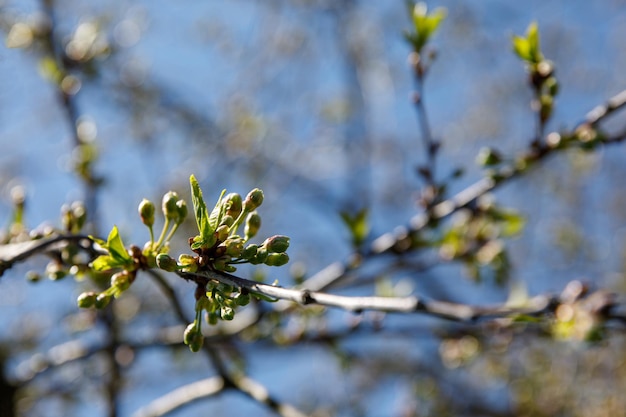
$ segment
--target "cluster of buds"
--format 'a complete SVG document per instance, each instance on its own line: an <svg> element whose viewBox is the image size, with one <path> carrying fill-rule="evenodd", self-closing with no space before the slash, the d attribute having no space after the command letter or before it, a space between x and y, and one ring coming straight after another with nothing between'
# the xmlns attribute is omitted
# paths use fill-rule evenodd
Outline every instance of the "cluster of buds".
<svg viewBox="0 0 626 417"><path fill-rule="evenodd" d="M196 292L196 313L194 321L188 325L183 334L183 341L189 347L192 352L197 352L202 346L204 338L201 329L203 321L210 325L215 325L220 320L231 321L234 317L237 306L246 306L250 301L250 294L244 289L237 291L229 285L212 281L208 283L206 288L199 287Z"/></svg>
<svg viewBox="0 0 626 417"><path fill-rule="evenodd" d="M195 255L180 255L177 261L165 253L160 253L156 259L157 265L161 268L168 271L195 272L208 269L215 271L234 272L238 264L249 263L254 265L263 264L270 266L283 266L290 260L286 252L289 246L289 240L287 236L278 235L268 238L260 245L248 243L256 236L261 226L261 219L256 210L262 203L264 198L263 192L259 189L252 189L244 199L240 194L232 193L226 195L224 190L209 216L200 188L194 176L190 180L199 235L189 240L190 246ZM238 229L244 223L244 231L243 236L238 234Z"/></svg>
<svg viewBox="0 0 626 417"><path fill-rule="evenodd" d="M113 227L106 241L91 237L100 247L108 252L95 259L90 265L94 276L105 277L110 277L109 285L103 292L84 292L78 297L77 304L83 308L102 308L109 304L112 298L116 298L129 288L134 281L138 270L147 269L156 267L156 260L157 254L167 252L171 238L187 216L187 207L185 201L179 198L175 192L171 191L162 196L162 210L165 221L159 238L155 242L153 228L155 220L155 204L144 198L139 205L138 212L143 224L148 227L150 234L150 239L145 245L143 251L138 247L132 244L127 251L119 235L117 227Z"/></svg>
<svg viewBox="0 0 626 417"><path fill-rule="evenodd" d="M77 305L81 308L92 308L101 309L107 306L113 298L117 298L130 287L136 276L136 271L123 270L113 274L110 279L110 287L99 293L91 291L83 292L77 299Z"/></svg>
<svg viewBox="0 0 626 417"><path fill-rule="evenodd" d="M144 245L143 256L145 257L147 266L152 267L156 266L156 256L160 253L167 253L169 246L169 242L179 227L187 217L188 211L186 202L178 197L178 193L170 191L163 195L161 207L164 218L164 223L159 238L155 241L153 228L155 220L155 205L149 200L144 198L140 203L138 207L138 212L142 222L149 230L150 236L150 240Z"/></svg>

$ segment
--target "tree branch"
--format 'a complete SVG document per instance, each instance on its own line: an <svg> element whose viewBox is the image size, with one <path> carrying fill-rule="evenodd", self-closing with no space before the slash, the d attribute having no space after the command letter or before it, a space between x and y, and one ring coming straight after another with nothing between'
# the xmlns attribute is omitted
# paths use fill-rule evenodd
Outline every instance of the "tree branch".
<svg viewBox="0 0 626 417"><path fill-rule="evenodd" d="M0 245L0 277L7 270L11 268L15 263L26 260L32 256L51 250L59 250L69 243L74 243L79 244L83 249L96 252L93 246L93 242L87 235L53 235L42 239L23 242Z"/></svg>
<svg viewBox="0 0 626 417"><path fill-rule="evenodd" d="M483 318L505 317L520 314L531 315L544 313L553 303L554 298L546 295L540 295L530 299L524 307L513 307L505 305L477 306L433 300L423 300L415 296L403 297L370 297L344 296L312 291L305 289L291 289L261 283L234 276L229 274L208 271L195 273L178 273L181 277L195 281L214 280L240 288L244 288L253 293L281 300L292 301L301 305L315 304L330 307L334 307L355 312L370 310L399 313L421 313L432 316L462 322L473 321Z"/></svg>
<svg viewBox="0 0 626 417"><path fill-rule="evenodd" d="M223 378L217 376L197 381L180 387L164 395L133 413L131 417L160 417L201 399L213 396L219 394L224 390L225 386Z"/></svg>

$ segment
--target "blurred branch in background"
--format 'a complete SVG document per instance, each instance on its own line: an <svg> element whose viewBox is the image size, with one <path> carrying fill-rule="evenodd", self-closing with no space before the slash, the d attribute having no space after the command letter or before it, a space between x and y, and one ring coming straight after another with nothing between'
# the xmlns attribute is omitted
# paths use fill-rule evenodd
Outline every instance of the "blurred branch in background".
<svg viewBox="0 0 626 417"><path fill-rule="evenodd" d="M566 65L550 60L550 30L539 45L539 23L531 23L524 35L512 37L512 48L527 70L534 127L529 145L502 152L519 137L515 124L498 133L499 144L478 151L479 180L463 180L468 155L452 159L459 143L453 129L442 127L437 111L449 89L441 80L449 67L450 32L459 37L456 54L480 28L470 26L481 12L435 9L408 1L411 30L404 34L409 47L396 45L405 17L395 7L351 0L334 3L281 1L233 7L195 4L181 12L163 5L130 8L41 0L39 11L25 17L2 8L8 46L21 48L36 59L45 78L51 82L63 123L71 128L71 167L82 186L84 202L62 208L60 229L46 224L29 231L26 219L33 214L24 187L13 188L11 220L0 246L1 308L16 310L10 291L23 267L47 256L46 275L56 281L72 275L57 287L87 309L78 312L64 304L53 312L53 294L27 296L24 309L39 309L50 322L18 311L2 337L2 415L33 415L58 407L63 415L91 413L95 390L100 398L98 411L109 416L162 416L185 411L235 413L293 416L366 415L592 415L600 409L618 416L626 373L623 359L626 311L622 288L598 274L588 286L574 267L562 272L568 283L537 284L552 271L530 269L524 252L509 253L509 240L519 235L528 221L518 212L498 204L490 193L515 179L542 176L560 153L565 161L577 152L608 156L605 145L623 142L626 132L617 115L626 105L624 90L596 107L575 125L562 122L558 132L550 127L572 96L556 95L568 79ZM151 237L143 246L137 243L135 193L160 194L165 183L175 188L192 173L191 196L196 223L186 221L187 203L172 190L163 196L163 233L154 239L155 205L145 199L138 212ZM258 245L253 240L261 223L257 208L264 196L257 186L267 187L267 223L292 230L292 272L267 274L261 265L280 266L288 261L289 237L275 234ZM419 213L408 207L415 199L404 185L411 182L397 167L407 161L417 165ZM224 187L255 186L245 199L235 193L223 194L213 210L203 200L200 183L211 196ZM418 125L407 124L395 97L412 90ZM461 70L454 100L470 81L484 90L504 88L492 80L464 78ZM582 389L597 384L607 389L585 393L589 406L572 401ZM499 100L513 103L526 98L509 85ZM139 42L147 26L139 15L150 9L155 29ZM516 261L522 272L538 277L525 286L511 267ZM105 241L97 222L103 218L115 225ZM154 61L154 69L138 62L131 45ZM479 98L470 98L467 113L473 117ZM408 53L409 71L394 70ZM488 118L494 119L501 105L494 100ZM26 278L38 282L40 273L29 271ZM436 32L443 43L435 48L431 42ZM14 292L38 295L36 287ZM464 125L448 112L449 124ZM490 75L500 68L488 59ZM610 270L623 278L623 265ZM178 258L169 255L190 244ZM422 146L414 144L416 126ZM539 198L532 189L524 199ZM474 283L459 279L464 271Z"/></svg>

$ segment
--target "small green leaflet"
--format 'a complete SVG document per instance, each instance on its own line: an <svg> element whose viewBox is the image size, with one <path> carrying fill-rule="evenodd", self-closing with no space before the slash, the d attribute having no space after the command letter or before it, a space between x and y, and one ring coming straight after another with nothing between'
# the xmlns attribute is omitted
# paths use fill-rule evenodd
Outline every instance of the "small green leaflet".
<svg viewBox="0 0 626 417"><path fill-rule="evenodd" d="M532 64L536 64L542 61L543 57L540 51L538 26L536 22L532 22L527 29L526 33L526 37L514 36L512 40L514 52L523 60Z"/></svg>
<svg viewBox="0 0 626 417"><path fill-rule="evenodd" d="M109 234L106 242L100 239L89 236L93 241L97 243L109 252L109 255L102 255L95 259L92 264L93 268L97 271L103 271L132 265L133 261L131 257L126 250L119 234L118 227L114 226Z"/></svg>
<svg viewBox="0 0 626 417"><path fill-rule="evenodd" d="M223 190L214 209L209 217L207 207L202 195L202 191L194 175L190 175L190 182L192 194L192 199L199 235L194 238L194 243L190 246L193 250L201 248L210 248L215 242L215 238L214 233L220 221L223 214L223 210L220 203L222 198L227 190Z"/></svg>
<svg viewBox="0 0 626 417"><path fill-rule="evenodd" d="M212 231L211 234L216 230L221 221L223 215L225 211L225 207L221 203L221 201L226 192L226 189L223 189L214 208L213 209L209 218L209 224Z"/></svg>

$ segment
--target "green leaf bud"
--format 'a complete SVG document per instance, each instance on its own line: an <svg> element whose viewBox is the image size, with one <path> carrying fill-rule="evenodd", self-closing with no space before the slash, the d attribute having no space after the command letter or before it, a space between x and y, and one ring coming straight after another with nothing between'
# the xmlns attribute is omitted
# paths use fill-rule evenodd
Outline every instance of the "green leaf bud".
<svg viewBox="0 0 626 417"><path fill-rule="evenodd" d="M147 199L144 198L140 203L138 207L138 212L143 224L149 227L153 226L155 218L155 207L153 203Z"/></svg>
<svg viewBox="0 0 626 417"><path fill-rule="evenodd" d="M89 308L93 307L96 303L97 295L98 297L97 293L93 292L85 292L81 294L80 294L77 299L77 304L79 308Z"/></svg>
<svg viewBox="0 0 626 417"><path fill-rule="evenodd" d="M165 218L171 221L176 221L179 215L178 210L177 203L179 199L178 194L172 191L168 191L163 197L162 202L162 210Z"/></svg>
<svg viewBox="0 0 626 417"><path fill-rule="evenodd" d="M226 264L224 267L223 271L229 273L233 273L237 271L236 267L230 264Z"/></svg>
<svg viewBox="0 0 626 417"><path fill-rule="evenodd" d="M258 245L254 244L251 244L244 248L244 249L241 255L242 258L248 260L256 256L258 249Z"/></svg>
<svg viewBox="0 0 626 417"><path fill-rule="evenodd" d="M122 271L114 274L111 278L110 283L111 287L116 287L120 292L125 291L130 287L131 283L131 274L127 271Z"/></svg>
<svg viewBox="0 0 626 417"><path fill-rule="evenodd" d="M289 261L289 256L285 253L270 253L264 263L269 266L282 266L288 263Z"/></svg>
<svg viewBox="0 0 626 417"><path fill-rule="evenodd" d="M185 200L181 199L176 202L176 205L178 213L177 223L182 223L186 218L188 214L188 209Z"/></svg>
<svg viewBox="0 0 626 417"><path fill-rule="evenodd" d="M168 272L173 272L178 269L178 265L175 259L165 253L160 253L156 258L156 263L158 267Z"/></svg>
<svg viewBox="0 0 626 417"><path fill-rule="evenodd" d="M242 210L242 197L237 193L230 193L224 197L223 203L226 208L225 214L235 219L239 216Z"/></svg>
<svg viewBox="0 0 626 417"><path fill-rule="evenodd" d="M243 203L243 209L247 212L252 212L262 204L264 197L262 190L255 188L249 192L245 199Z"/></svg>
<svg viewBox="0 0 626 417"><path fill-rule="evenodd" d="M224 320L228 321L233 320L235 313L234 309L230 307L222 307L221 310L221 318Z"/></svg>
<svg viewBox="0 0 626 417"><path fill-rule="evenodd" d="M273 253L282 253L286 252L289 247L290 238L286 236L280 235L276 235L266 239L263 243L262 247L263 246L267 248L268 252Z"/></svg>
<svg viewBox="0 0 626 417"><path fill-rule="evenodd" d="M244 230L245 236L246 241L252 239L258 232L261 226L261 217L255 211L250 213L247 217Z"/></svg>
<svg viewBox="0 0 626 417"><path fill-rule="evenodd" d="M110 302L112 298L112 296L108 294L103 292L104 293L101 293L96 297L95 304L94 304L97 309L101 309L107 306Z"/></svg>

